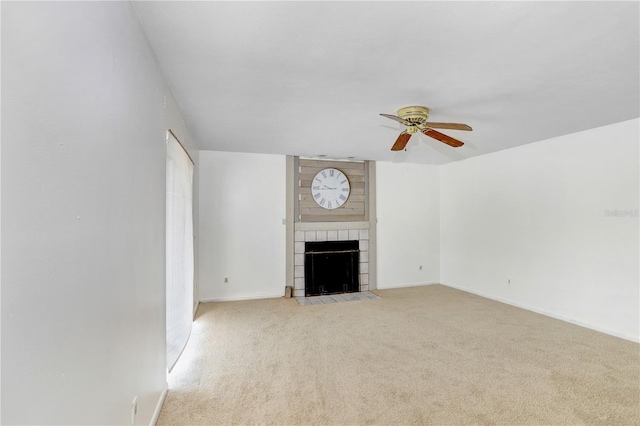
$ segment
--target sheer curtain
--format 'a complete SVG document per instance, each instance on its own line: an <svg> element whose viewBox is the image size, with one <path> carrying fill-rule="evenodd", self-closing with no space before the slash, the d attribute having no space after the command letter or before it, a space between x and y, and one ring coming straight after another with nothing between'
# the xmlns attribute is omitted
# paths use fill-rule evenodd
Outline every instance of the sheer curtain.
<svg viewBox="0 0 640 426"><path fill-rule="evenodd" d="M194 250L193 231L192 199L194 166L190 158L180 143L171 132L167 132L166 195L166 304L167 364L169 371L173 368L188 340L191 330L193 315Z"/></svg>

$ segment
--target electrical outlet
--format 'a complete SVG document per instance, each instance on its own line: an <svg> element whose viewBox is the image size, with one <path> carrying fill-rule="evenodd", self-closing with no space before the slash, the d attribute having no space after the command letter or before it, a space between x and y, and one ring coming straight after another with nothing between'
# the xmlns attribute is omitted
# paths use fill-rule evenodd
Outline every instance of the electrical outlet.
<svg viewBox="0 0 640 426"><path fill-rule="evenodd" d="M137 412L137 396L135 396L132 402L131 409L131 424L134 425L135 423L135 419Z"/></svg>

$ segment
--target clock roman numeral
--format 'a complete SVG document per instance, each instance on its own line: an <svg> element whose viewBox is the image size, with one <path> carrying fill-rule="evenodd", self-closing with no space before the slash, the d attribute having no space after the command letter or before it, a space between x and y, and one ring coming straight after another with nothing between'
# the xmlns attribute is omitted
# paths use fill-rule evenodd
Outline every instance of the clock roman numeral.
<svg viewBox="0 0 640 426"><path fill-rule="evenodd" d="M331 201L328 201L328 208L332 208L332 204Z"/></svg>
<svg viewBox="0 0 640 426"><path fill-rule="evenodd" d="M332 178L334 175L334 170L332 169L328 171L330 172L329 173Z"/></svg>
<svg viewBox="0 0 640 426"><path fill-rule="evenodd" d="M346 192L350 189L346 188L342 188L343 193L344 192Z"/></svg>
<svg viewBox="0 0 640 426"><path fill-rule="evenodd" d="M342 193L339 198L344 202L345 200L346 202L346 198Z"/></svg>
<svg viewBox="0 0 640 426"><path fill-rule="evenodd" d="M312 189L315 190L320 190L320 186L313 186Z"/></svg>
<svg viewBox="0 0 640 426"><path fill-rule="evenodd" d="M321 206L324 206L324 203L327 201L323 198L322 198L319 203Z"/></svg>
<svg viewBox="0 0 640 426"><path fill-rule="evenodd" d="M347 182L346 178L345 180L341 181L341 184L345 184Z"/></svg>
<svg viewBox="0 0 640 426"><path fill-rule="evenodd" d="M316 193L315 195L314 193L314 198L317 199L322 195L320 193Z"/></svg>
<svg viewBox="0 0 640 426"><path fill-rule="evenodd" d="M323 177L325 177L326 179L327 176L325 171L320 172L322 173Z"/></svg>

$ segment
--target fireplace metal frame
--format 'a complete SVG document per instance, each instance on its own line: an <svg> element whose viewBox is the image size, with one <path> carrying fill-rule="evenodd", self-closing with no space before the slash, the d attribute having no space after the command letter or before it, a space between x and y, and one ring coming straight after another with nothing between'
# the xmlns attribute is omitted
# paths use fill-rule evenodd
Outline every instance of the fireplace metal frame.
<svg viewBox="0 0 640 426"><path fill-rule="evenodd" d="M359 292L359 256L360 252L358 239L345 241L305 242L305 296Z"/></svg>

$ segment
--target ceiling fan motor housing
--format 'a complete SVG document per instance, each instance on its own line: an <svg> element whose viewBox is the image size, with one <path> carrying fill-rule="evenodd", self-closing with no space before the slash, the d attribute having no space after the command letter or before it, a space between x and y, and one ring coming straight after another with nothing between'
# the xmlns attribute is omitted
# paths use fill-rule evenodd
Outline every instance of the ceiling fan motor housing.
<svg viewBox="0 0 640 426"><path fill-rule="evenodd" d="M408 106L410 107L405 107L398 110L397 115L408 122L415 125L419 125L427 121L429 113L429 109L427 107L419 106Z"/></svg>

